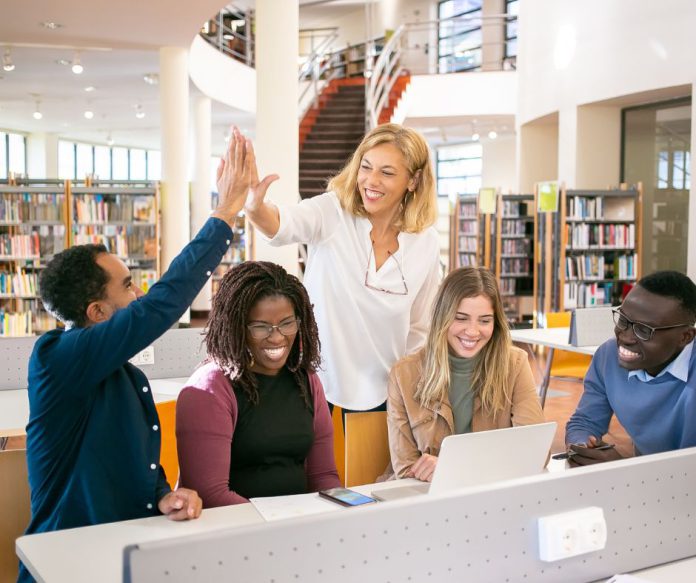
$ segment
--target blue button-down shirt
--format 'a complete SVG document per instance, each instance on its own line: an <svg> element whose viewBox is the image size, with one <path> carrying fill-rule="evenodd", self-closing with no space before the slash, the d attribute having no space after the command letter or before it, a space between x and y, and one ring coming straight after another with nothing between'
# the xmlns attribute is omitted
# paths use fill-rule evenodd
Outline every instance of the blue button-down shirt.
<svg viewBox="0 0 696 583"><path fill-rule="evenodd" d="M681 353L666 367L657 375L653 377L644 369L628 371L628 379L635 377L642 382L649 382L666 374L670 374L676 378L686 383L688 379L689 372L689 368L694 342L694 340L682 349Z"/></svg>
<svg viewBox="0 0 696 583"><path fill-rule="evenodd" d="M32 515L27 534L144 517L158 514L157 504L170 490L159 462L161 441L158 417L147 377L127 361L160 336L177 321L189 306L225 253L232 237L230 227L223 221L211 217L194 240L185 247L161 279L148 293L117 312L107 321L93 326L48 332L37 341L30 359L28 385L30 417L27 429L27 453ZM24 569L19 580L31 580Z"/></svg>

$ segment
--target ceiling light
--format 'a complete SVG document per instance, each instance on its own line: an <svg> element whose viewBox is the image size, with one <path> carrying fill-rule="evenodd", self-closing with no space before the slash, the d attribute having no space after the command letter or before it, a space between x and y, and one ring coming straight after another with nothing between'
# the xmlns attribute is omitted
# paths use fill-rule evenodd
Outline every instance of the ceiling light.
<svg viewBox="0 0 696 583"><path fill-rule="evenodd" d="M40 25L46 28L51 30L55 30L63 27L63 25L52 21L44 21L40 23Z"/></svg>
<svg viewBox="0 0 696 583"><path fill-rule="evenodd" d="M93 119L94 115L93 111L92 111L88 109L84 111L84 117L89 120Z"/></svg>
<svg viewBox="0 0 696 583"><path fill-rule="evenodd" d="M492 139L496 139L497 137L497 132L493 130L492 130L488 132L488 138Z"/></svg>
<svg viewBox="0 0 696 583"><path fill-rule="evenodd" d="M37 99L36 102L35 110L32 115L35 120L41 120L43 116L40 110L40 100Z"/></svg>
<svg viewBox="0 0 696 583"><path fill-rule="evenodd" d="M479 133L475 132L476 133L473 133L471 137L472 141L479 141L480 137Z"/></svg>
<svg viewBox="0 0 696 583"><path fill-rule="evenodd" d="M159 82L159 75L156 73L148 73L143 76L143 79L147 84L152 85L157 85Z"/></svg>
<svg viewBox="0 0 696 583"><path fill-rule="evenodd" d="M108 134L106 140L107 145L109 146L113 146L115 142L111 134Z"/></svg>
<svg viewBox="0 0 696 583"><path fill-rule="evenodd" d="M140 104L136 106L136 112L135 114L136 118L141 119L142 119L145 117L145 113L142 109L142 107Z"/></svg>
<svg viewBox="0 0 696 583"><path fill-rule="evenodd" d="M86 92L92 92L96 90L96 87L92 86L88 86L84 88L85 93Z"/></svg>
<svg viewBox="0 0 696 583"><path fill-rule="evenodd" d="M72 65L71 69L74 74L79 74L83 73L84 69L84 68L81 63L80 58L79 52L75 52L74 59L73 57Z"/></svg>
<svg viewBox="0 0 696 583"><path fill-rule="evenodd" d="M16 67L12 61L11 54L11 48L7 47L4 54L3 59L3 70L7 72L13 71Z"/></svg>

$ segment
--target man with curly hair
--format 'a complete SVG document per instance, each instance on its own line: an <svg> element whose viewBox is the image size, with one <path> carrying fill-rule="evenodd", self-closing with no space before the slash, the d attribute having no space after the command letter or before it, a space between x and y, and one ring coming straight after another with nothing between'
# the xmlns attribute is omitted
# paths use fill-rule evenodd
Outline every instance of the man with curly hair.
<svg viewBox="0 0 696 583"><path fill-rule="evenodd" d="M181 488L171 492L159 461L161 441L159 421L149 383L144 373L127 361L175 324L192 302L229 247L232 237L231 227L248 193L255 165L252 146L236 129L228 151L218 170L219 205L197 235L172 262L168 270L146 295L135 286L126 265L102 245L76 246L56 255L39 278L40 294L46 308L65 324L65 328L48 332L36 342L29 364L28 385L30 416L27 431L27 451L32 517L26 533L30 534L164 514L173 521L199 517L202 503L196 491ZM24 565L20 566L19 582L33 580Z"/></svg>

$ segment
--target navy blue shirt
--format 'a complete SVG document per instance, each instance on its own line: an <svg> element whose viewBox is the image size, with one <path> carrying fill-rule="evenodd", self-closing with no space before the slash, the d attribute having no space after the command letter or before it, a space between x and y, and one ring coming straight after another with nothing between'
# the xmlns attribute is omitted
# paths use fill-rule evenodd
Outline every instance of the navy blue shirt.
<svg viewBox="0 0 696 583"><path fill-rule="evenodd" d="M107 321L89 327L49 331L37 341L29 361L28 386L30 416L27 428L27 455L32 515L27 534L140 518L159 514L157 504L170 490L159 462L161 439L158 417L147 377L127 360L149 345L175 323L190 305L226 251L232 238L230 227L222 220L210 218L194 240L185 247L161 279L148 293L117 312ZM19 581L32 579L22 568Z"/></svg>

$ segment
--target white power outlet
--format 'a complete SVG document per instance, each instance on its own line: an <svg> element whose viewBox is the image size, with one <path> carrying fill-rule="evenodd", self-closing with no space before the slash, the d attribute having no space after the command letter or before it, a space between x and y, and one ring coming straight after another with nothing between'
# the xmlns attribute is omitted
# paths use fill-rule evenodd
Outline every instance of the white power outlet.
<svg viewBox="0 0 696 583"><path fill-rule="evenodd" d="M155 355L154 346L150 345L141 351L131 358L129 362L136 366L145 365L154 365L155 361Z"/></svg>
<svg viewBox="0 0 696 583"><path fill-rule="evenodd" d="M596 551L605 548L607 539L607 529L603 509L599 507L588 507L582 509L538 518L539 554L542 561L550 562Z"/></svg>

